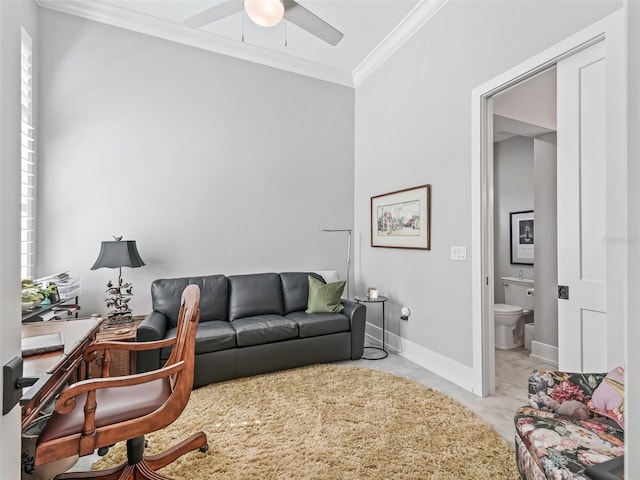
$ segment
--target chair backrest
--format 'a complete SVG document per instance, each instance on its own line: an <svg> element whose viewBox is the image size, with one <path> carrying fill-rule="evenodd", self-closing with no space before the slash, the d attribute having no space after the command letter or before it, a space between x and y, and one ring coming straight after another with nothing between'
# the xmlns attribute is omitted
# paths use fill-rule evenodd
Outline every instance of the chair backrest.
<svg viewBox="0 0 640 480"><path fill-rule="evenodd" d="M182 295L176 337L176 343L167 361L164 366L169 366L184 361L185 365L184 369L171 376L171 384L175 394L177 389L186 392L186 399L183 403L181 411L185 408L193 385L195 361L195 338L200 317L199 303L200 299L200 288L196 285L189 285L185 289Z"/></svg>
<svg viewBox="0 0 640 480"><path fill-rule="evenodd" d="M36 453L36 466L76 454L82 456L92 453L95 449L144 435L165 427L176 420L187 405L193 384L195 355L195 338L200 315L199 307L200 291L198 285L188 285L182 294L177 333L171 356L161 369L123 377L111 377L85 380L69 386L62 390L56 402L56 409L39 438Z"/></svg>

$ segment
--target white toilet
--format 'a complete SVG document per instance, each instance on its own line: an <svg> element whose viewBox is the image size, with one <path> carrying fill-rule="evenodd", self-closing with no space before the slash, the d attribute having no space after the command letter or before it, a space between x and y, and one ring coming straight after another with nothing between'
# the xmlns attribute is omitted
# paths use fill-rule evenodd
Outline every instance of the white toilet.
<svg viewBox="0 0 640 480"><path fill-rule="evenodd" d="M516 331L523 321L523 314L531 313L533 305L534 283L533 279L521 279L513 277L501 277L502 283L505 293L505 304L494 304L495 336L495 347L498 349L510 349L523 346L524 333L522 328L520 332Z"/></svg>

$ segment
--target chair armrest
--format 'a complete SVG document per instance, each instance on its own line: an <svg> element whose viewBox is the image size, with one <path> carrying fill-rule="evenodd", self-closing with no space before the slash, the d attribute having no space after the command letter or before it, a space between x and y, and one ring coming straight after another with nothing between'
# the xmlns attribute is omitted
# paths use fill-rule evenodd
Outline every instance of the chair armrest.
<svg viewBox="0 0 640 480"><path fill-rule="evenodd" d="M104 350L105 352L113 349L120 350L134 351L137 352L158 349L175 344L177 340L175 336L167 339L155 341L145 342L102 341L97 341L86 348L83 353L83 359L86 363L90 363L96 360L98 351Z"/></svg>
<svg viewBox="0 0 640 480"><path fill-rule="evenodd" d="M360 359L364 351L364 342L366 319L366 307L359 303L344 299L340 300L344 307L343 314L349 318L351 331L351 359L354 360Z"/></svg>
<svg viewBox="0 0 640 480"><path fill-rule="evenodd" d="M184 369L185 365L183 360L169 366L152 371L139 374L102 378L84 380L70 385L63 389L56 400L55 407L56 412L63 414L71 412L75 406L75 397L83 393L94 392L99 389L137 385L145 383L172 375Z"/></svg>
<svg viewBox="0 0 640 480"><path fill-rule="evenodd" d="M544 370L534 370L529 374L528 391L528 402L531 407L555 413L562 403L572 400L585 404L592 396L595 389L605 377L607 373L578 373Z"/></svg>

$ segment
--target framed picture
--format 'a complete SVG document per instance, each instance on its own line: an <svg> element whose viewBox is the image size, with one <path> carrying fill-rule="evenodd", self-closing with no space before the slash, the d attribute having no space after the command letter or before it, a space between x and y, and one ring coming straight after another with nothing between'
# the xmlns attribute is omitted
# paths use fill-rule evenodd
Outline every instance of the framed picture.
<svg viewBox="0 0 640 480"><path fill-rule="evenodd" d="M510 231L511 249L510 264L534 265L534 210L527 210L529 211L510 212Z"/></svg>
<svg viewBox="0 0 640 480"><path fill-rule="evenodd" d="M430 184L415 187L371 197L371 247L378 247L430 250Z"/></svg>

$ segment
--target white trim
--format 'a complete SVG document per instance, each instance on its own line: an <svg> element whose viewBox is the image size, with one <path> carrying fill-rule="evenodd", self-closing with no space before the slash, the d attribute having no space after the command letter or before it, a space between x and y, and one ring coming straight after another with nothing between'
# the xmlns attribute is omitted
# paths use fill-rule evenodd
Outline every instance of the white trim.
<svg viewBox="0 0 640 480"><path fill-rule="evenodd" d="M381 338L382 334L382 330L381 326L367 322L365 326L365 335L366 343L370 346L382 347L382 343ZM396 353L400 353L401 337L393 333L386 329L385 332L385 350ZM368 333L367 332L375 333L375 335Z"/></svg>
<svg viewBox="0 0 640 480"><path fill-rule="evenodd" d="M556 368L558 367L558 347L550 345L541 342L535 341L531 341L531 352L529 356L538 360L549 364Z"/></svg>
<svg viewBox="0 0 640 480"><path fill-rule="evenodd" d="M483 199L482 166L486 160L483 142L484 125L483 112L490 97L522 81L555 64L561 60L599 41L616 30L623 21L623 11L617 11L502 74L474 89L471 94L472 122L471 140L472 144L471 161L471 187L472 239L471 243L472 261L472 299L473 385L476 390L487 394L488 377L495 376L495 368L482 369L485 357L491 354L483 340L483 334L490 326L491 319L489 315L483 315L482 310L484 304L489 302L485 299L486 291L483 287L485 274L482 264L488 246L483 244L484 240L482 226L486 219L483 215L482 206ZM493 272L490 272L490 284L493 280Z"/></svg>
<svg viewBox="0 0 640 480"><path fill-rule="evenodd" d="M405 17L359 65L353 71L353 82L354 88L358 86L371 74L379 67L445 5L450 0L420 0L416 6Z"/></svg>
<svg viewBox="0 0 640 480"><path fill-rule="evenodd" d="M401 350L400 355L445 379L468 391L479 395L478 391L474 389L474 373L473 368L456 362L450 358L442 355L403 338L400 338L401 344Z"/></svg>
<svg viewBox="0 0 640 480"><path fill-rule="evenodd" d="M353 87L353 77L351 72L323 65L245 43L239 42L228 38L131 11L101 1L81 2L70 0L37 0L38 6L132 31L244 60L349 87Z"/></svg>
<svg viewBox="0 0 640 480"><path fill-rule="evenodd" d="M76 0L36 0L41 7L167 40L286 71L349 87L355 88L380 66L446 4L450 0L420 0L410 12L352 72L302 59L264 48L230 39L226 37L199 30L112 5L103 0L80 2Z"/></svg>

